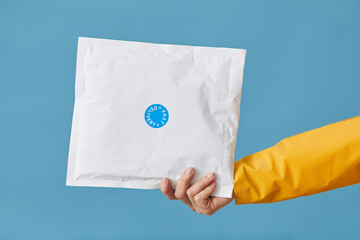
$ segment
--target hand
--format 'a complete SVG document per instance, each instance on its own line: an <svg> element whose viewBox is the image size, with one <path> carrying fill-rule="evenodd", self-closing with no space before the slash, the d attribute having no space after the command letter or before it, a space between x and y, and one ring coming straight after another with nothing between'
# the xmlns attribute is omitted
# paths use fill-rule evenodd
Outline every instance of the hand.
<svg viewBox="0 0 360 240"><path fill-rule="evenodd" d="M180 200L189 206L190 210L196 211L201 214L210 215L214 214L217 211L231 202L234 199L232 198L215 197L209 195L214 191L216 185L214 173L210 173L194 184L190 186L190 183L194 175L195 171L192 167L186 169L179 179L175 190L171 188L170 180L166 178L163 179L161 185L161 191L168 199L173 200Z"/></svg>

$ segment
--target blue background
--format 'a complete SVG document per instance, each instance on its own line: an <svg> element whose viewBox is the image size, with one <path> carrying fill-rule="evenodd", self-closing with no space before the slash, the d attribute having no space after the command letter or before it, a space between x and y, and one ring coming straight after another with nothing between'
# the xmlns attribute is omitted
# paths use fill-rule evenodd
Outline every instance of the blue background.
<svg viewBox="0 0 360 240"><path fill-rule="evenodd" d="M318 0L286 1L250 0L244 1L212 0L155 1L121 0L30 1L0 0L0 239L221 239L305 239L355 239L360 237L360 184L312 196L271 204L228 206L210 217L193 213L178 201L168 201L159 191L106 188L65 187L67 158L73 107L77 36L189 45L241 48L248 49L245 70L239 131L236 149L236 159L271 146L285 137L358 115L360 110L360 1L322 1Z"/></svg>

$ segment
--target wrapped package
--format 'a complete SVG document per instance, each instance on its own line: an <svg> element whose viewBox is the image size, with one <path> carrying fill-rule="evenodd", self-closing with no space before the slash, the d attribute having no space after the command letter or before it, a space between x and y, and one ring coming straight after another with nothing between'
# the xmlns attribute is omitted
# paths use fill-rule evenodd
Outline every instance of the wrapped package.
<svg viewBox="0 0 360 240"><path fill-rule="evenodd" d="M88 38L79 38L78 45L75 91L75 100L69 154L67 178L67 186L123 187L148 189L159 188L161 179L165 177L170 179L174 188L178 178L187 167L192 166L196 171L193 183L209 172L215 172L217 184L213 196L232 197L233 183L234 152L239 119L241 91L246 50L225 48L183 46Z"/></svg>

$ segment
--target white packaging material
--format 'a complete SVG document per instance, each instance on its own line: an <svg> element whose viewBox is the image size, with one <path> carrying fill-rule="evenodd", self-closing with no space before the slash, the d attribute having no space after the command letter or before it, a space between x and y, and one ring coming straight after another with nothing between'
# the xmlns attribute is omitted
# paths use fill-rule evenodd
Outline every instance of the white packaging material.
<svg viewBox="0 0 360 240"><path fill-rule="evenodd" d="M79 38L78 45L75 92L75 102L70 145L67 178L67 186L78 186L117 187L152 189L160 187L161 179L165 177L170 179L174 188L178 178L187 167L192 166L196 171L193 183L210 172L214 172L217 185L212 196L231 197L233 190L233 174L234 152L238 126L242 82L246 50L225 48L184 46L86 38Z"/></svg>

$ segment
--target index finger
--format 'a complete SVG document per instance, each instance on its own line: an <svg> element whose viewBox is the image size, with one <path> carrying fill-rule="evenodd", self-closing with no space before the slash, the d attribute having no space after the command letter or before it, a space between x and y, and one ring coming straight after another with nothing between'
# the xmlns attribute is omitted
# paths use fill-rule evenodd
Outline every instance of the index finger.
<svg viewBox="0 0 360 240"><path fill-rule="evenodd" d="M194 197L196 195L207 187L213 182L215 177L214 172L213 174L212 172L207 175L194 184L187 190L187 194L190 200L192 200Z"/></svg>

